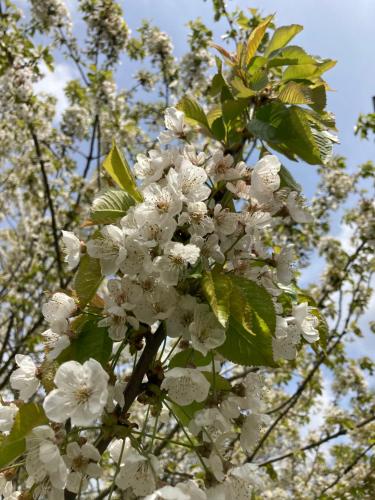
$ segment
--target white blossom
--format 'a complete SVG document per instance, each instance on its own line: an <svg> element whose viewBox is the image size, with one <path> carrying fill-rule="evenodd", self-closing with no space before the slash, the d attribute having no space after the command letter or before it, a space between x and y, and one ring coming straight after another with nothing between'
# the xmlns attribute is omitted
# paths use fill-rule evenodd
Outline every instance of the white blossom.
<svg viewBox="0 0 375 500"><path fill-rule="evenodd" d="M305 301L300 304L293 306L292 313L293 316L297 325L301 329L301 334L305 339L308 343L316 342L319 338L319 332L317 329L319 322L318 318L311 313L311 309Z"/></svg>
<svg viewBox="0 0 375 500"><path fill-rule="evenodd" d="M108 394L107 384L109 377L100 364L91 358L82 364L75 361L69 361L62 364L58 369L55 376L54 381L57 388L51 391L46 397L43 403L43 407L46 414L49 419L55 422L64 422L70 417L72 425L88 425L101 415L107 400Z"/></svg>
<svg viewBox="0 0 375 500"><path fill-rule="evenodd" d="M176 138L183 138L187 132L187 128L184 119L184 112L180 111L173 107L168 107L165 112L165 125L167 129L166 131L160 133L159 140L162 144L166 144Z"/></svg>
<svg viewBox="0 0 375 500"><path fill-rule="evenodd" d="M251 196L257 199L261 203L267 203L272 199L273 193L280 187L280 178L278 174L281 166L280 162L276 156L270 155L266 155L256 163L251 175Z"/></svg>
<svg viewBox="0 0 375 500"><path fill-rule="evenodd" d="M74 269L79 263L80 259L80 254L81 244L79 239L75 236L73 232L66 231L62 230L62 237L65 248L65 254L66 252L65 260L68 264L67 268L70 270Z"/></svg>
<svg viewBox="0 0 375 500"><path fill-rule="evenodd" d="M189 327L189 331L193 348L205 355L207 354L209 350L213 349L222 345L225 341L225 330L218 321L215 316L211 311L208 305L204 304L199 304L196 308L194 314L194 320Z"/></svg>
<svg viewBox="0 0 375 500"><path fill-rule="evenodd" d="M303 206L303 202L300 198L298 192L290 192L286 201L286 205L293 220L298 223L311 223L314 219L311 213L309 213L307 209Z"/></svg>
<svg viewBox="0 0 375 500"><path fill-rule="evenodd" d="M59 292L54 294L50 300L42 306L42 313L45 319L49 324L51 329L53 332L63 334L68 330L69 326L68 318L75 312L77 307L74 299L63 293Z"/></svg>
<svg viewBox="0 0 375 500"><path fill-rule="evenodd" d="M194 265L197 261L200 254L200 250L196 245L190 244L185 245L181 243L169 242L164 246L164 256L156 258L154 262L155 268L160 274L161 280L167 285L177 285L179 278L189 265Z"/></svg>
<svg viewBox="0 0 375 500"><path fill-rule="evenodd" d="M178 171L173 168L170 169L167 176L168 183L171 187L185 203L203 201L209 197L211 190L205 183L207 179L207 174L203 168L195 166L187 160L183 159Z"/></svg>
<svg viewBox="0 0 375 500"><path fill-rule="evenodd" d="M175 367L165 373L165 377L161 385L161 388L167 391L170 399L176 403L183 406L190 405L193 401L202 402L207 398L210 387L210 384L201 372L195 369Z"/></svg>
<svg viewBox="0 0 375 500"><path fill-rule="evenodd" d="M206 493L199 488L194 481L190 480L182 483L178 483L174 486L165 486L155 491L151 494L146 496L143 500L206 500L207 498Z"/></svg>
<svg viewBox="0 0 375 500"><path fill-rule="evenodd" d="M27 451L26 460L26 470L33 484L42 482L47 478L54 489L61 490L66 486L67 474L68 471L59 449L55 442L55 435L51 428L46 425L42 425L34 428L29 436L26 437L26 447Z"/></svg>
<svg viewBox="0 0 375 500"><path fill-rule="evenodd" d="M16 354L15 359L16 363L19 368L12 373L10 377L10 384L12 388L20 391L19 398L26 401L36 392L39 387L40 383L37 377L37 367L33 361L30 356L26 355Z"/></svg>
<svg viewBox="0 0 375 500"><path fill-rule="evenodd" d="M13 403L2 404L0 400L0 433L8 433L12 428L16 414L18 413L18 407Z"/></svg>
<svg viewBox="0 0 375 500"><path fill-rule="evenodd" d="M115 481L117 486L121 489L131 488L134 494L138 496L144 496L149 494L155 490L157 476L159 467L157 459L153 455L145 456L132 449L133 450L127 452L126 456Z"/></svg>
<svg viewBox="0 0 375 500"><path fill-rule="evenodd" d="M114 225L107 225L102 230L102 237L92 239L87 242L87 252L91 257L100 259L101 268L104 275L108 275L115 274L121 266L126 258L127 254L127 250L125 244L125 234L120 228Z"/></svg>
<svg viewBox="0 0 375 500"><path fill-rule="evenodd" d="M72 492L79 493L80 487L84 489L87 484L87 476L95 478L99 478L102 473L102 468L96 463L102 458L99 452L91 443L86 443L81 446L76 442L71 442L67 444L66 451L66 455L63 457L67 466L71 470L68 475L67 480L67 489Z"/></svg>

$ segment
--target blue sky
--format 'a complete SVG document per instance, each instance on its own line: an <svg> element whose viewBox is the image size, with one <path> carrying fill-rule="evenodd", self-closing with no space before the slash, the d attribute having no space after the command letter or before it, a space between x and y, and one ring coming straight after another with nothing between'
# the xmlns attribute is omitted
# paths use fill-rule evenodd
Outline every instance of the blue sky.
<svg viewBox="0 0 375 500"><path fill-rule="evenodd" d="M350 168L373 157L374 143L361 141L353 135L353 129L359 112L367 113L372 111L372 97L375 93L375 62L374 58L375 36L375 0L358 0L354 2L347 0L228 0L228 9L238 6L245 10L250 7L258 7L264 14L275 13L277 25L295 23L304 25L304 30L294 42L300 44L310 53L338 60L337 66L325 74L329 83L335 91L328 94L328 109L336 114L341 144L336 148L336 152L347 157ZM132 29L136 28L144 17L148 18L171 36L177 56L183 54L186 48L187 22L199 16L213 29L216 42L221 43L220 35L228 28L224 19L219 23L213 23L211 1L195 0L126 0L121 2L127 22ZM291 169L303 186L307 196L311 196L314 192L317 180L313 166L291 165Z"/></svg>

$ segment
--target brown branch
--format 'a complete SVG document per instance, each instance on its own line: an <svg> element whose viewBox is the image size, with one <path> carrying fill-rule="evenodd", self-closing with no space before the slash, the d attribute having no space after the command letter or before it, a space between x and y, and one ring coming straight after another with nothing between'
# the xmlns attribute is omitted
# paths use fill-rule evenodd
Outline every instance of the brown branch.
<svg viewBox="0 0 375 500"><path fill-rule="evenodd" d="M371 445L370 445L364 450L349 464L337 478L325 488L324 488L320 494L317 498L322 498L323 495L330 489L337 485L342 478L355 467L355 466L375 445L373 442Z"/></svg>
<svg viewBox="0 0 375 500"><path fill-rule="evenodd" d="M47 198L51 219L52 231L58 271L60 286L62 288L64 287L63 272L62 264L61 259L61 254L59 244L59 237L54 208L45 163L43 159L41 150L39 142L36 134L31 124L29 128L32 137L35 149L37 156L41 169L42 176L45 192Z"/></svg>
<svg viewBox="0 0 375 500"><path fill-rule="evenodd" d="M268 460L258 465L261 466L265 466L272 463L280 461L286 458L292 457L296 453L302 451L306 451L318 447L323 444L333 439L351 432L352 431L344 428L341 428L340 430L332 434L330 434L318 441L315 441L303 447ZM358 429L367 425L375 420L375 415L372 416L364 420L354 427Z"/></svg>
<svg viewBox="0 0 375 500"><path fill-rule="evenodd" d="M125 404L122 408L117 405L115 411L116 415L126 414L140 392L143 379L155 357L161 344L165 337L164 327L162 324L158 329L155 334L149 336L146 341L146 345L139 360L138 361L128 383L127 384L124 393ZM102 436L96 446L101 455L104 453L113 437L114 436ZM65 500L75 500L76 494L65 490Z"/></svg>

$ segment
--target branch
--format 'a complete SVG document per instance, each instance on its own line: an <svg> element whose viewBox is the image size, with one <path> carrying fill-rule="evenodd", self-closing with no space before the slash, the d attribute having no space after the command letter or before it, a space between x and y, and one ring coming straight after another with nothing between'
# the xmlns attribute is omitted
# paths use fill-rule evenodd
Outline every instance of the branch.
<svg viewBox="0 0 375 500"><path fill-rule="evenodd" d="M351 430L341 428L340 430L332 434L327 435L326 437L318 441L315 441L297 450L292 451L279 456L268 460L258 465L260 466L265 466L272 463L280 461L286 458L292 457L296 453L302 451L306 451L318 447L326 442L351 432ZM364 420L354 427L358 429L374 421L375 419L375 415L372 416Z"/></svg>
<svg viewBox="0 0 375 500"><path fill-rule="evenodd" d="M330 489L337 485L340 480L354 467L375 445L374 443L370 445L353 460L336 479L331 483L322 491L318 497L320 499L323 495L325 493Z"/></svg>
<svg viewBox="0 0 375 500"><path fill-rule="evenodd" d="M61 256L59 244L59 237L54 208L46 170L45 162L44 162L39 142L32 125L30 125L30 131L34 144L35 149L40 166L42 175L45 192L47 199L51 217L52 232L57 264L59 279L61 288L64 288L63 274L63 270L61 262Z"/></svg>
<svg viewBox="0 0 375 500"><path fill-rule="evenodd" d="M163 324L162 326L161 324L155 334L149 336L146 341L146 345L138 362L137 363L129 381L126 386L124 393L125 404L122 408L118 405L116 406L115 413L119 416L127 413L135 399L139 395L143 379L152 362L155 357L160 346L165 336ZM96 447L101 455L107 448L113 437L114 436L102 436L102 437ZM76 494L65 490L65 500L75 500ZM99 498L103 498L100 495Z"/></svg>

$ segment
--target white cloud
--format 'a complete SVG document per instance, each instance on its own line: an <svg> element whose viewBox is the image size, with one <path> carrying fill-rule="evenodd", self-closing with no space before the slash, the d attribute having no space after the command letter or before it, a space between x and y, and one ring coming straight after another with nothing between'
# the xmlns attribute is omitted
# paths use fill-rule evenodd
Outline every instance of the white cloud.
<svg viewBox="0 0 375 500"><path fill-rule="evenodd" d="M34 88L37 93L46 93L54 96L57 100L56 109L57 119L59 119L64 110L68 105L68 101L65 95L64 90L66 83L75 77L72 67L64 63L57 63L54 68L54 71L51 71L43 64L41 68L42 73L45 75L40 81L35 84Z"/></svg>

